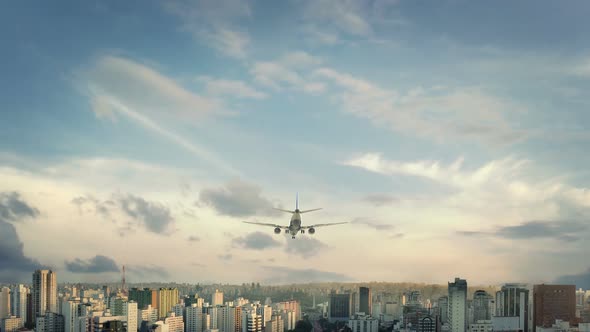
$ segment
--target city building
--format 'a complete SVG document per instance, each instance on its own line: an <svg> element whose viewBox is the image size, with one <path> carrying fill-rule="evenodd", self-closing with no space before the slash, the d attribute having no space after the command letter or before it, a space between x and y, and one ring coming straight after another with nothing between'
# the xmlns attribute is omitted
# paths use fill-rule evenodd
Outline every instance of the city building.
<svg viewBox="0 0 590 332"><path fill-rule="evenodd" d="M1 324L0 327L2 332L14 332L21 328L23 326L24 322L23 322L22 318L16 317L17 316L12 316L2 319L0 319Z"/></svg>
<svg viewBox="0 0 590 332"><path fill-rule="evenodd" d="M242 314L242 332L262 332L262 316L258 315L255 311L247 311Z"/></svg>
<svg viewBox="0 0 590 332"><path fill-rule="evenodd" d="M158 298L158 291L153 289L145 288L141 289L135 288L130 288L128 299L131 301L135 301L138 305L138 309L141 310L146 308L151 305L153 308L157 308L158 302L157 304Z"/></svg>
<svg viewBox="0 0 590 332"><path fill-rule="evenodd" d="M467 281L459 278L455 278L455 282L448 282L448 321L450 329L449 332L466 332L467 324Z"/></svg>
<svg viewBox="0 0 590 332"><path fill-rule="evenodd" d="M368 315L360 314L356 314L350 318L349 317L348 323L348 327L352 329L352 332L379 332L379 320Z"/></svg>
<svg viewBox="0 0 590 332"><path fill-rule="evenodd" d="M338 294L333 291L330 295L329 313L329 317L330 321L348 321L352 314L352 308L351 293Z"/></svg>
<svg viewBox="0 0 590 332"><path fill-rule="evenodd" d="M63 301L61 307L60 313L64 318L64 332L76 332L76 325L80 316L79 315L79 301Z"/></svg>
<svg viewBox="0 0 590 332"><path fill-rule="evenodd" d="M427 315L423 317L420 317L418 321L417 332L435 332L439 331L439 323L436 316L428 315Z"/></svg>
<svg viewBox="0 0 590 332"><path fill-rule="evenodd" d="M184 326L183 317L181 316L176 316L172 311L169 316L164 319L164 323L169 326L168 327L168 332L184 332Z"/></svg>
<svg viewBox="0 0 590 332"><path fill-rule="evenodd" d="M157 305L159 318L163 318L167 317L167 314L172 310L173 306L179 302L179 292L177 288L160 288L158 291L158 300Z"/></svg>
<svg viewBox="0 0 590 332"><path fill-rule="evenodd" d="M212 294L211 305L213 306L222 305L224 304L223 299L223 292L222 292L217 289L216 289L214 293Z"/></svg>
<svg viewBox="0 0 590 332"><path fill-rule="evenodd" d="M477 320L476 322L469 325L469 332L492 332L494 331L493 326L493 324L491 320Z"/></svg>
<svg viewBox="0 0 590 332"><path fill-rule="evenodd" d="M26 323L28 318L27 313L27 296L29 293L29 289L23 285L19 284L12 287L11 290L11 310L12 316L14 316L22 319L23 326Z"/></svg>
<svg viewBox="0 0 590 332"><path fill-rule="evenodd" d="M494 332L524 332L524 324L520 316L493 316L492 319L492 327Z"/></svg>
<svg viewBox="0 0 590 332"><path fill-rule="evenodd" d="M184 319L186 324L186 332L203 332L204 319L203 314L203 308L196 303L192 303L190 307L186 307ZM236 331L231 331L234 332Z"/></svg>
<svg viewBox="0 0 590 332"><path fill-rule="evenodd" d="M438 305L440 317L442 324L447 324L448 322L448 302L449 300L448 296L443 296L438 299Z"/></svg>
<svg viewBox="0 0 590 332"><path fill-rule="evenodd" d="M529 322L531 313L530 302L530 292L526 284L510 283L502 286L501 290L496 293L496 316L501 317L518 317L518 328L523 331L528 332L530 331L529 326ZM507 320L495 320L498 322L502 321L506 322L510 321L512 325L512 319Z"/></svg>
<svg viewBox="0 0 590 332"><path fill-rule="evenodd" d="M275 316L272 316L271 320L267 322L265 327L264 330L266 332L284 332L284 323L281 316L273 315Z"/></svg>
<svg viewBox="0 0 590 332"><path fill-rule="evenodd" d="M534 285L533 291L534 305L533 320L534 324L533 328L535 332L538 327L549 328L558 320L573 323L576 319L575 315L576 307L575 285L548 285L542 284L540 285Z"/></svg>
<svg viewBox="0 0 590 332"><path fill-rule="evenodd" d="M146 308L139 310L138 309L137 324L138 328L142 330L146 329L150 326L154 324L158 319L158 310L150 305L149 304Z"/></svg>
<svg viewBox="0 0 590 332"><path fill-rule="evenodd" d="M57 282L56 273L50 270L37 270L33 273L32 300L32 314L34 319L39 316L44 316L47 312L56 313L58 312L57 299Z"/></svg>
<svg viewBox="0 0 590 332"><path fill-rule="evenodd" d="M359 307L358 312L363 313L367 315L371 315L372 313L372 298L370 289L367 287L360 287L359 290Z"/></svg>
<svg viewBox="0 0 590 332"><path fill-rule="evenodd" d="M133 301L123 302L123 307L122 314L126 323L127 328L127 332L135 332L139 329L138 322L138 306L137 302Z"/></svg>
<svg viewBox="0 0 590 332"><path fill-rule="evenodd" d="M11 298L10 293L10 289L7 287L2 287L0 290L0 320L2 319L11 317L11 309L10 300Z"/></svg>
<svg viewBox="0 0 590 332"><path fill-rule="evenodd" d="M493 303L493 297L483 290L477 290L474 294L472 303L473 309L473 322L482 321L490 321L492 314L492 309L490 304Z"/></svg>
<svg viewBox="0 0 590 332"><path fill-rule="evenodd" d="M36 320L36 324L35 331L38 332L64 332L65 327L64 324L64 317L57 313L47 311L43 316L37 316Z"/></svg>

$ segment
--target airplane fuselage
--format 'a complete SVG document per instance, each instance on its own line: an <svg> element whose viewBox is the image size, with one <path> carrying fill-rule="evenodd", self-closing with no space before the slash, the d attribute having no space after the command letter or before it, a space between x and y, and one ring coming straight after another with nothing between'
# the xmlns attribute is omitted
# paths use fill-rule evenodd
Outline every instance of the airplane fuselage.
<svg viewBox="0 0 590 332"><path fill-rule="evenodd" d="M292 215L290 222L289 227L287 231L293 238L301 231L301 214L297 211L295 211Z"/></svg>

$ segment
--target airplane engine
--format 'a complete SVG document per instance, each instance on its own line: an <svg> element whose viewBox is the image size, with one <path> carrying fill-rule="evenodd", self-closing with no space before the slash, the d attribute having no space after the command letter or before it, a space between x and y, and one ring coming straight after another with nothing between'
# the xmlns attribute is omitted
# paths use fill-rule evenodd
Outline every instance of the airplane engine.
<svg viewBox="0 0 590 332"><path fill-rule="evenodd" d="M280 234L281 233L281 229L278 227L277 226L274 230L275 235L276 234Z"/></svg>
<svg viewBox="0 0 590 332"><path fill-rule="evenodd" d="M315 229L313 228L309 228L308 231L309 234L314 234L315 233Z"/></svg>

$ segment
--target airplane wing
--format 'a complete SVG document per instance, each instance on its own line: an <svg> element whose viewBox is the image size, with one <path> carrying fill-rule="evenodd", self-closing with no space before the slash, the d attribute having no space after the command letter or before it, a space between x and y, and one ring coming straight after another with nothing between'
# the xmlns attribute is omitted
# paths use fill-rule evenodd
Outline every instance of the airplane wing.
<svg viewBox="0 0 590 332"><path fill-rule="evenodd" d="M284 226L275 224L267 223L253 222L243 221L243 223L253 224L255 225L268 226L277 228L277 227L282 229L286 229L290 228L288 226Z"/></svg>
<svg viewBox="0 0 590 332"><path fill-rule="evenodd" d="M345 224L349 223L350 222L338 222L340 223L336 223L318 224L306 226L302 226L301 228L305 229L321 227L328 226L338 225Z"/></svg>

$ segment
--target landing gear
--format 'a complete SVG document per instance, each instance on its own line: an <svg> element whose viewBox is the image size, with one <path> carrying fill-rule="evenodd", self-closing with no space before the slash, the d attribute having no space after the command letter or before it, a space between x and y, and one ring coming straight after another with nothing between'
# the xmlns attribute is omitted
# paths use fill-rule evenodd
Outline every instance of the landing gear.
<svg viewBox="0 0 590 332"><path fill-rule="evenodd" d="M292 236L292 239L295 239L295 236Z"/></svg>
<svg viewBox="0 0 590 332"><path fill-rule="evenodd" d="M301 232L303 234L305 234L305 230L302 229Z"/></svg>

